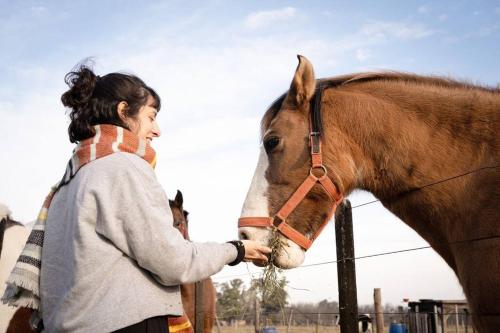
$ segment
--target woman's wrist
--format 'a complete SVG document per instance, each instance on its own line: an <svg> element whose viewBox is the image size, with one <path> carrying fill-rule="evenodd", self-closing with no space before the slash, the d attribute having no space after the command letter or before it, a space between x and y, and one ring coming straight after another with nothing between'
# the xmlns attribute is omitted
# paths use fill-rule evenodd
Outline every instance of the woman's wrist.
<svg viewBox="0 0 500 333"><path fill-rule="evenodd" d="M240 263L244 259L245 255L245 248L243 242L238 240L235 240L227 242L235 246L237 251L237 256L235 260L228 264L230 266L234 266Z"/></svg>

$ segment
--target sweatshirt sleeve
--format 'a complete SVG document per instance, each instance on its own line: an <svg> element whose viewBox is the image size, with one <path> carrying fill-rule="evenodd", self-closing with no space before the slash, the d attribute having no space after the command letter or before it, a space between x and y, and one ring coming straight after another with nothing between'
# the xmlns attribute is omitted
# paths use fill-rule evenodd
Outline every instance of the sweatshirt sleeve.
<svg viewBox="0 0 500 333"><path fill-rule="evenodd" d="M136 155L125 153L114 153L99 170L99 177L93 177L96 181L92 182L91 190L96 202L97 211L96 232L110 241L126 255L135 260L139 266L150 272L159 283L169 286L198 281L213 275L222 269L224 265L233 261L238 256L234 245L226 243L222 244L213 242L197 243L184 240L179 231L173 227L173 219L166 194L160 186L152 169L146 162Z"/></svg>

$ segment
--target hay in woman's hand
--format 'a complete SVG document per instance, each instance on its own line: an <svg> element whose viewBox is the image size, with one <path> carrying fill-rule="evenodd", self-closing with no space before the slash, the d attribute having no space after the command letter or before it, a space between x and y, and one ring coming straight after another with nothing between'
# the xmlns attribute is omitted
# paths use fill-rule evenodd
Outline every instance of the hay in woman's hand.
<svg viewBox="0 0 500 333"><path fill-rule="evenodd" d="M272 249L267 266L264 269L262 281L262 295L263 299L271 298L278 292L281 290L280 285L280 281L284 278L278 277L282 272L282 270L274 264L275 259L279 253L283 251L284 247L283 241L278 231L277 230L273 230L269 246Z"/></svg>

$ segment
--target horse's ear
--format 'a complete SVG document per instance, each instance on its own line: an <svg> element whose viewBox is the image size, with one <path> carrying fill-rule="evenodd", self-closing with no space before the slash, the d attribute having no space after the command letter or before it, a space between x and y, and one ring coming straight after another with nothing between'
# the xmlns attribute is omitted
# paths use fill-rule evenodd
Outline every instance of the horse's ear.
<svg viewBox="0 0 500 333"><path fill-rule="evenodd" d="M0 204L0 220L7 219L9 219L9 217L11 214L11 212L9 208L5 205L1 203Z"/></svg>
<svg viewBox="0 0 500 333"><path fill-rule="evenodd" d="M183 203L183 196L181 191L179 190L178 189L175 197L175 200L174 200L178 207L182 207Z"/></svg>
<svg viewBox="0 0 500 333"><path fill-rule="evenodd" d="M304 56L298 55L299 64L298 65L289 90L288 94L285 99L284 103L294 105L298 107L298 108L310 102L315 93L316 86L316 82L313 67L310 61Z"/></svg>

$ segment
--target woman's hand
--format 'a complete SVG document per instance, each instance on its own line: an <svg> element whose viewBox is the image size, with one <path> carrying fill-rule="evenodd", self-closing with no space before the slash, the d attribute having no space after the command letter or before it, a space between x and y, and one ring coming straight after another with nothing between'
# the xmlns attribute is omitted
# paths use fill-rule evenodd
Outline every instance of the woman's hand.
<svg viewBox="0 0 500 333"><path fill-rule="evenodd" d="M262 245L258 242L250 240L242 240L244 245L245 251L244 261L250 261L258 263L268 263L268 255L273 251L269 247Z"/></svg>

